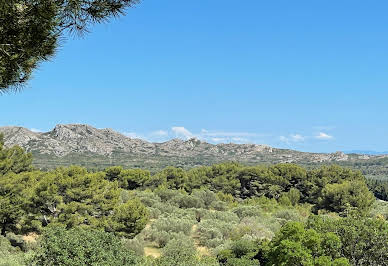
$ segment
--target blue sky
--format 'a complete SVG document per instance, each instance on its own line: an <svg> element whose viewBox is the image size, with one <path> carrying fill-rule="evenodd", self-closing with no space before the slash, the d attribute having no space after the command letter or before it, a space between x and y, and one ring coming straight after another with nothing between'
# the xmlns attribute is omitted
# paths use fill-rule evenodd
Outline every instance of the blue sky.
<svg viewBox="0 0 388 266"><path fill-rule="evenodd" d="M80 39L70 37L64 42L52 62L42 64L25 90L0 96L1 115L0 125L15 125L46 131L61 123L87 123L99 128L111 128L124 133L154 141L162 141L174 137L186 138L192 136L216 143L220 142L257 143L306 151L329 152L340 150L388 150L388 28L388 1L345 0L341 1L291 1L287 0L267 1L247 0L238 2L230 0L203 0L193 1L171 0L144 0L136 8L130 9L125 17L91 28L91 33Z"/></svg>

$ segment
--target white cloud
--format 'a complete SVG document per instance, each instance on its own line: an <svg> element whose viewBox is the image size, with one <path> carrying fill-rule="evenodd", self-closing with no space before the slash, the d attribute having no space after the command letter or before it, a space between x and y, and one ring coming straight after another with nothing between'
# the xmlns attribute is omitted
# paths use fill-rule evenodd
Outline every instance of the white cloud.
<svg viewBox="0 0 388 266"><path fill-rule="evenodd" d="M190 131L183 127L173 127L171 128L176 137L178 137L186 139L192 138L194 136Z"/></svg>
<svg viewBox="0 0 388 266"><path fill-rule="evenodd" d="M265 136L260 134L245 132L234 132L216 131L210 131L203 129L201 131L201 136L212 137L216 137L220 136L227 137L254 137Z"/></svg>
<svg viewBox="0 0 388 266"><path fill-rule="evenodd" d="M297 142L302 142L307 138L299 134L292 134L287 137L283 136L281 136L279 137L280 141L287 143L294 142L294 143Z"/></svg>
<svg viewBox="0 0 388 266"><path fill-rule="evenodd" d="M317 139L324 140L328 140L333 139L333 136L327 134L322 132L319 133L319 134L314 137Z"/></svg>
<svg viewBox="0 0 388 266"><path fill-rule="evenodd" d="M259 139L264 137L268 137L270 135L264 134L260 134L248 132L239 132L217 131L211 131L206 129L202 129L200 133L196 135L196 137L202 140L210 142L221 143L257 143Z"/></svg>
<svg viewBox="0 0 388 266"><path fill-rule="evenodd" d="M163 130L158 130L151 133L152 136L161 137L167 137L169 135L167 131Z"/></svg>
<svg viewBox="0 0 388 266"><path fill-rule="evenodd" d="M30 128L30 131L37 133L39 133L44 132L42 130L34 128Z"/></svg>
<svg viewBox="0 0 388 266"><path fill-rule="evenodd" d="M122 132L122 134L130 138L131 138L135 139L133 138L140 139L145 139L137 134L138 133L132 132Z"/></svg>
<svg viewBox="0 0 388 266"><path fill-rule="evenodd" d="M288 138L284 136L281 136L279 137L280 141L287 143L289 142L289 139Z"/></svg>
<svg viewBox="0 0 388 266"><path fill-rule="evenodd" d="M297 134L289 136L291 137L292 141L296 142L300 142L305 140L305 136L304 138L303 136L299 134Z"/></svg>
<svg viewBox="0 0 388 266"><path fill-rule="evenodd" d="M240 143L247 143L251 142L246 138L240 137L233 137L232 140L233 142Z"/></svg>
<svg viewBox="0 0 388 266"><path fill-rule="evenodd" d="M216 143L220 143L225 142L228 140L225 138L221 138L213 137L215 138L211 138L211 142L212 141Z"/></svg>
<svg viewBox="0 0 388 266"><path fill-rule="evenodd" d="M267 135L247 132L238 132L216 131L212 131L204 129L197 133L193 132L182 126L175 126L168 130L164 130L162 129L151 132L145 133L127 132L123 132L124 135L131 138L137 138L145 140L152 142L163 142L175 137L187 140L191 138L196 138L200 140L212 143L256 143L261 142L258 140L271 135ZM298 139L298 136L294 137Z"/></svg>

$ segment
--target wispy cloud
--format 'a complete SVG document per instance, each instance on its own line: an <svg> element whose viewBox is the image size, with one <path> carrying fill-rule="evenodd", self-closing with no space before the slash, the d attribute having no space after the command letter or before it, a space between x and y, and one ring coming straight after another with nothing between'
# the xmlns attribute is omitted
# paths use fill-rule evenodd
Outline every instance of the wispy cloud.
<svg viewBox="0 0 388 266"><path fill-rule="evenodd" d="M154 131L150 134L153 136L160 137L167 137L169 135L168 131L162 130L156 130L158 131Z"/></svg>
<svg viewBox="0 0 388 266"><path fill-rule="evenodd" d="M30 128L30 131L37 133L39 133L44 132L42 130L34 128Z"/></svg>
<svg viewBox="0 0 388 266"><path fill-rule="evenodd" d="M328 140L333 139L333 136L330 135L326 133L322 132L319 133L319 134L315 136L316 139L323 140Z"/></svg>
<svg viewBox="0 0 388 266"><path fill-rule="evenodd" d="M194 137L194 135L188 130L184 127L180 126L175 126L177 127L172 127L171 129L175 135L175 137L187 139Z"/></svg>
<svg viewBox="0 0 388 266"><path fill-rule="evenodd" d="M305 140L305 137L299 134L294 134L296 135L291 135L291 137L292 141L296 142L300 142Z"/></svg>
<svg viewBox="0 0 388 266"><path fill-rule="evenodd" d="M161 129L153 131L149 133L141 133L141 134L134 132L123 132L123 134L131 138L138 138L153 142L163 142L173 138L178 138L182 139L187 140L191 138L196 138L203 141L214 143L257 143L262 137L270 135L264 134L260 134L248 132L240 132L218 131L214 131L203 129L199 133L192 132L183 126L175 126L167 130Z"/></svg>
<svg viewBox="0 0 388 266"><path fill-rule="evenodd" d="M204 129L202 129L200 135L202 136L213 137L217 137L221 136L226 137L255 137L266 136L266 134L261 134L246 132L235 132L217 131L211 131Z"/></svg>
<svg viewBox="0 0 388 266"><path fill-rule="evenodd" d="M137 133L133 132L122 132L122 134L130 138L143 139L143 137L138 135Z"/></svg>
<svg viewBox="0 0 388 266"><path fill-rule="evenodd" d="M270 135L266 134L261 134L249 132L245 132L237 131L239 132L219 131L213 131L205 129L202 129L200 133L196 135L197 138L202 139L206 141L217 143L254 143L261 142L262 137L266 137Z"/></svg>
<svg viewBox="0 0 388 266"><path fill-rule="evenodd" d="M174 138L179 138L185 140L192 138L195 138L207 142L216 144L225 143L247 144L250 143L259 144L278 145L282 146L281 142L289 147L305 145L309 145L313 143L313 141L325 141L332 140L335 138L326 131L320 131L316 134L307 135L299 133L295 133L291 134L278 136L267 134L239 131L233 131L213 130L203 129L198 132L194 132L184 127L178 125L166 130L164 128L149 132L142 132L140 133L132 131L122 133L131 138L136 138L145 140L151 142L164 142Z"/></svg>
<svg viewBox="0 0 388 266"><path fill-rule="evenodd" d="M279 137L280 141L287 143L291 143L292 142L294 143L299 142L303 142L306 138L306 137L299 134L290 134L290 135L286 137L287 136L281 136Z"/></svg>

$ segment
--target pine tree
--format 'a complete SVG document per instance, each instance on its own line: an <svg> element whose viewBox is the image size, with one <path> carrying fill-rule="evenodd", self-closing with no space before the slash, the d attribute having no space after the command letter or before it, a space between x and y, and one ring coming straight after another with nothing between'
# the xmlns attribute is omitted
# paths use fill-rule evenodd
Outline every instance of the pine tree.
<svg viewBox="0 0 388 266"><path fill-rule="evenodd" d="M62 40L65 34L72 33L82 34L88 31L90 25L103 22L111 18L124 14L126 8L131 7L138 3L138 0L0 0L0 92L17 89L21 88L29 79L33 71L41 62L49 59L54 55L60 40Z"/></svg>

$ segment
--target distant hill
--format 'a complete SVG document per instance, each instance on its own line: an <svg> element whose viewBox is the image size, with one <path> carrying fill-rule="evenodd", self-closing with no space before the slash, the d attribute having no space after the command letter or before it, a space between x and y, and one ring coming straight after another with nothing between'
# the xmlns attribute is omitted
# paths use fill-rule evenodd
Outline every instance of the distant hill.
<svg viewBox="0 0 388 266"><path fill-rule="evenodd" d="M89 125L72 124L68 125L58 125L51 131L42 133L34 132L22 127L0 127L0 132L4 133L6 146L20 145L34 155L34 164L41 168L53 168L58 166L76 164L85 166L89 168L102 168L112 165L122 165L126 167L141 167L155 171L170 165L187 168L227 161L235 161L247 164L276 163L286 163L313 164L332 163L345 164L366 163L382 159L386 157L361 154L346 154L342 152L330 153L308 153L285 149L278 149L266 145L246 144L211 144L194 138L187 140L175 139L162 143L152 143L139 139L129 138L111 129L97 129Z"/></svg>
<svg viewBox="0 0 388 266"><path fill-rule="evenodd" d="M388 151L381 152L368 150L352 150L350 151L344 151L345 154L358 154L375 155L388 155Z"/></svg>

